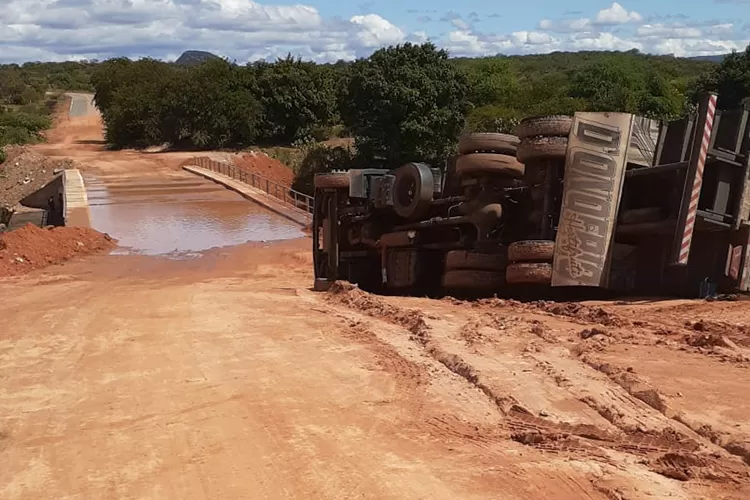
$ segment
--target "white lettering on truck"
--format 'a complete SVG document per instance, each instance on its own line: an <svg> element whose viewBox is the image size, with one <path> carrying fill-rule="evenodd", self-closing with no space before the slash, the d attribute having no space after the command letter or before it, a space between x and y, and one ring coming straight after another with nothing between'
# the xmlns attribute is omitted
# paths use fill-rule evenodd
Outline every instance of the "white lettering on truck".
<svg viewBox="0 0 750 500"><path fill-rule="evenodd" d="M628 145L632 115L620 114L595 114L596 122L586 119L591 113L576 114L569 140L569 147L566 164L561 216L558 230L554 263L553 286L601 286L606 279L604 275L619 201L624 169L626 151L622 144Z"/></svg>

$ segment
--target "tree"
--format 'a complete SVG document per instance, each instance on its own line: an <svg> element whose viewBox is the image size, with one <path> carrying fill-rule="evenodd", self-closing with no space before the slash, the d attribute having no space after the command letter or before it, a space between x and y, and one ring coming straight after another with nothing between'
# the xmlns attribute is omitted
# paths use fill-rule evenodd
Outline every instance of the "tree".
<svg viewBox="0 0 750 500"><path fill-rule="evenodd" d="M331 77L333 73L312 62L304 62L289 55L284 59L280 59L273 63L260 62L251 66L255 79L256 95L263 109L263 119L262 132L265 139L288 143L312 135L314 127L324 127L330 125L335 112L335 99L334 84Z"/></svg>
<svg viewBox="0 0 750 500"><path fill-rule="evenodd" d="M734 52L727 57L716 67L700 76L695 85L691 96L695 102L700 92L713 91L719 93L719 108L724 109L738 108L750 99L750 45L742 52Z"/></svg>
<svg viewBox="0 0 750 500"><path fill-rule="evenodd" d="M166 141L179 147L200 148L221 148L229 146L245 146L255 141L261 111L260 106L253 93L253 78L249 71L231 64L227 61L219 59L208 59L202 63L179 71L174 85L171 90L169 109L162 123L162 135Z"/></svg>
<svg viewBox="0 0 750 500"><path fill-rule="evenodd" d="M652 70L645 75L644 84L643 88L638 92L636 105L638 114L650 118L662 120L673 120L678 118L684 109L684 94L679 93L676 88L668 83L663 76Z"/></svg>
<svg viewBox="0 0 750 500"><path fill-rule="evenodd" d="M638 92L638 79L633 68L614 61L604 63L595 63L576 73L572 80L569 95L574 98L582 98L588 101L588 111L600 111L637 112Z"/></svg>
<svg viewBox="0 0 750 500"><path fill-rule="evenodd" d="M105 125L105 140L114 147L143 147L165 143L163 124L173 110L175 97L180 90L177 86L179 70L165 63L149 59L144 59L123 64L119 61L112 65L112 73L100 73L92 78L96 91L97 104L100 108Z"/></svg>
<svg viewBox="0 0 750 500"><path fill-rule="evenodd" d="M135 62L123 57L108 60L100 64L91 76L91 83L95 92L94 101L99 110L105 113L112 103L112 96L118 87L124 85L137 83L137 81L130 81L128 76L132 74L132 66Z"/></svg>
<svg viewBox="0 0 750 500"><path fill-rule="evenodd" d="M24 104L22 95L27 88L27 84L24 80L22 73L17 69L13 68L3 72L2 78L0 78L0 104L4 103L13 105Z"/></svg>
<svg viewBox="0 0 750 500"><path fill-rule="evenodd" d="M340 103L340 111L344 123L353 134L358 155L368 161L382 161L387 167L395 167L409 161L426 161L437 164L449 155L463 126L468 109L468 88L466 76L450 62L446 51L438 50L431 42L422 45L406 44L378 50L367 59L353 63L348 84Z"/></svg>
<svg viewBox="0 0 750 500"><path fill-rule="evenodd" d="M467 68L467 74L469 89L469 99L476 108L491 105L507 107L512 105L520 90L519 82L510 61L506 58L495 57L478 59Z"/></svg>

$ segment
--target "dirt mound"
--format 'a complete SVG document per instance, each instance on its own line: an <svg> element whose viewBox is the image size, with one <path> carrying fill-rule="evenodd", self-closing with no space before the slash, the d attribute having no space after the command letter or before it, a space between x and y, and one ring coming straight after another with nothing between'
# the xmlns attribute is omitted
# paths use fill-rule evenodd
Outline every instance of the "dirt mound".
<svg viewBox="0 0 750 500"><path fill-rule="evenodd" d="M254 173L271 180L286 187L290 187L294 180L294 171L290 168L279 161L260 152L251 152L234 157L232 160L236 166L250 172Z"/></svg>
<svg viewBox="0 0 750 500"><path fill-rule="evenodd" d="M13 276L26 273L32 270L68 260L75 257L105 251L114 247L116 242L110 236L88 228L58 227L45 229L29 224L21 228L0 235L0 277Z"/></svg>
<svg viewBox="0 0 750 500"><path fill-rule="evenodd" d="M697 479L722 482L733 482L746 480L748 476L745 471L733 464L720 463L712 457L700 456L695 454L670 452L663 455L652 463L652 469L656 472L670 478L682 481Z"/></svg>
<svg viewBox="0 0 750 500"><path fill-rule="evenodd" d="M405 327L419 339L425 339L428 329L422 312L418 310L403 309L390 304L376 296L363 291L355 285L342 281L336 281L331 286L328 292L329 299L372 317L388 319L388 321Z"/></svg>
<svg viewBox="0 0 750 500"><path fill-rule="evenodd" d="M723 339L731 339L732 343L736 342L741 345L750 346L750 327L744 324L734 324L722 321L714 321L703 319L695 322L687 322L686 327L704 335L695 335L695 337L704 337L707 339L720 339L718 345L735 349L736 345L724 345Z"/></svg>
<svg viewBox="0 0 750 500"><path fill-rule="evenodd" d="M694 347L721 347L735 350L739 347L734 342L725 336L713 333L709 334L689 335L685 337L685 342Z"/></svg>
<svg viewBox="0 0 750 500"><path fill-rule="evenodd" d="M623 326L627 324L626 321L600 307L592 307L573 302L562 303L547 301L539 301L530 303L531 306L553 315L564 316L581 320L587 323L596 323L608 326Z"/></svg>
<svg viewBox="0 0 750 500"><path fill-rule="evenodd" d="M72 160L52 160L24 146L7 146L2 150L6 153L7 159L0 167L0 207L10 208L18 204L21 199L38 190L48 183L64 169L75 168Z"/></svg>

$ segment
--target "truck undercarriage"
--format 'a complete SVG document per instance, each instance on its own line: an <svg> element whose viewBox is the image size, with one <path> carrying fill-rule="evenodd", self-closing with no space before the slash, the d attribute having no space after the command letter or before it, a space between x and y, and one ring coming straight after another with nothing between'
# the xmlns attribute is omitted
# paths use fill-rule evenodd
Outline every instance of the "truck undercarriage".
<svg viewBox="0 0 750 500"><path fill-rule="evenodd" d="M324 288L334 280L347 280L377 293L517 296L528 293L539 296L558 291L606 289L620 293L696 296L750 290L750 129L748 109L716 111L716 94L705 94L696 116L666 123L623 113L589 113L529 118L520 123L514 135L487 133L461 136L457 155L439 167L415 162L392 169L360 169L316 175L313 229L313 251L316 288Z"/></svg>

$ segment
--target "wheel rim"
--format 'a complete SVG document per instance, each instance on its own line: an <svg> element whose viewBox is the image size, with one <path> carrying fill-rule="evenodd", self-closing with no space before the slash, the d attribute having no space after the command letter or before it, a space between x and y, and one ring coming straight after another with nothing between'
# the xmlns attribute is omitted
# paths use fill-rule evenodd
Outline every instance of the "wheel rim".
<svg viewBox="0 0 750 500"><path fill-rule="evenodd" d="M416 181L413 177L409 179L406 179L400 183L397 192L399 203L403 206L410 206L413 202L415 198L416 194Z"/></svg>

